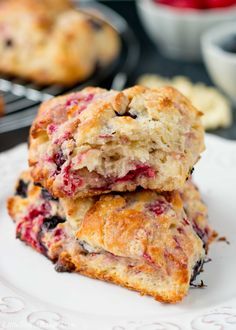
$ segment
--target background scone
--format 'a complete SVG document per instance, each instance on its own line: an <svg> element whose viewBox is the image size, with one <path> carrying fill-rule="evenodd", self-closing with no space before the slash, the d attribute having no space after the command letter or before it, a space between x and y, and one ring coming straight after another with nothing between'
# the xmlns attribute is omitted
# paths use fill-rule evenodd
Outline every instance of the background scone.
<svg viewBox="0 0 236 330"><path fill-rule="evenodd" d="M213 232L207 222L206 208L200 199L199 193L190 181L185 184L183 191L158 194L157 192L141 190L137 192L105 195L76 200L66 199L55 200L45 189L34 185L28 172L24 172L17 184L15 196L9 199L8 204L9 213L16 223L16 236L55 262L57 271L74 271L92 277L112 282L151 296L160 301L174 303L180 301L187 293L191 282L201 270L205 256L205 250L212 238ZM191 208L194 201L202 206L198 212ZM195 231L195 227L200 227L205 234L204 238ZM202 216L200 224L196 214L200 212ZM187 217L187 213L192 216Z"/></svg>
<svg viewBox="0 0 236 330"><path fill-rule="evenodd" d="M88 88L76 93L55 98L42 104L31 129L30 138L29 163L31 167L33 179L41 184L57 197L64 197L69 196L73 198L92 195L114 191L133 191L139 186L148 189L155 189L161 191L171 191L183 186L193 166L196 162L204 148L204 134L200 119L200 114L182 94L171 88L151 89L137 86L125 90L121 92L96 88Z"/></svg>
<svg viewBox="0 0 236 330"><path fill-rule="evenodd" d="M105 65L111 61L118 55L120 47L119 37L112 27L98 18L94 18L90 15L76 10L72 6L70 0L39 0L2 0L0 3L0 72L10 74L35 81L40 84L50 84L55 83L63 85L71 85L88 77L95 69L98 64ZM103 38L98 36L105 36L107 42L106 45L110 43L112 47L106 47L107 51L101 51L104 47L104 42Z"/></svg>
<svg viewBox="0 0 236 330"><path fill-rule="evenodd" d="M159 88L165 86L171 86L175 88L185 95L193 104L196 107L202 111L203 115L201 119L205 129L215 129L219 127L227 127L231 125L233 120L232 111L231 105L229 99L224 95L216 88L212 86L208 86L202 83L192 83L187 77L183 76L176 76L171 79L168 79L158 75L154 74L147 74L142 76L138 79L138 83L141 85L152 88Z"/></svg>

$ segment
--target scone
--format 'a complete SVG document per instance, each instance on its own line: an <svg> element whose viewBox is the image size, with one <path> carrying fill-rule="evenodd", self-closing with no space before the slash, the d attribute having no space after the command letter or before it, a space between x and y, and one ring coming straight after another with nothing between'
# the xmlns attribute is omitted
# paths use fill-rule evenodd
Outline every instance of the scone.
<svg viewBox="0 0 236 330"><path fill-rule="evenodd" d="M208 226L206 209L195 186L189 180L181 191L170 192L161 194L153 191L141 190L130 193L116 193L83 199L54 199L47 190L34 185L28 172L24 172L17 183L15 196L10 198L8 202L8 209L10 215L16 223L16 233L17 237L56 263L55 270L77 272L87 276L111 282L153 297L158 301L172 303L180 301L187 293L190 285L202 268L204 261L206 248L213 238L213 230ZM199 209L194 209L195 202Z"/></svg>
<svg viewBox="0 0 236 330"><path fill-rule="evenodd" d="M215 129L219 127L228 127L232 124L233 120L232 111L232 107L228 98L221 92L217 88L212 86L208 86L201 82L194 83L188 78L184 76L176 76L170 79L154 74L143 74L138 80L138 84L142 85L146 87L155 88L166 86L171 86L175 88L185 95L193 104L196 107L202 111L203 115L201 119L203 124L204 128L208 130Z"/></svg>
<svg viewBox="0 0 236 330"><path fill-rule="evenodd" d="M93 73L97 65L106 65L118 55L120 47L120 42L117 34L111 26L97 18L77 10L73 8L69 0L2 0L0 3L0 72L9 74L31 80L39 84L45 85L54 83L64 85L71 85L85 79ZM106 38L106 50L105 50L103 36ZM111 47L107 46L110 42Z"/></svg>
<svg viewBox="0 0 236 330"><path fill-rule="evenodd" d="M133 191L139 186L160 191L171 191L182 187L204 148L204 134L200 119L200 114L183 95L171 88L152 89L136 86L121 92L90 87L76 93L58 97L43 103L31 128L30 137L29 162L32 172L33 179L44 186L55 197L69 197L73 198L91 196L112 191Z"/></svg>

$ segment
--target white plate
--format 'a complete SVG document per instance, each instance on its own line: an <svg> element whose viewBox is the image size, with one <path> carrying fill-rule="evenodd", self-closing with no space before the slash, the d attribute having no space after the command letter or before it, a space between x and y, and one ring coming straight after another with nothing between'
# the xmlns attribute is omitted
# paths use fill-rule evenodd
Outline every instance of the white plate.
<svg viewBox="0 0 236 330"><path fill-rule="evenodd" d="M218 242L212 245L210 252L211 262L205 265L204 270L200 277L208 286L204 289L191 289L188 295L183 302L176 305L163 305L148 297L142 297L137 293L109 284L74 274L56 273L51 262L15 238L14 227L5 209L5 199L12 193L15 181L20 171L26 167L27 150L25 144L0 155L0 171L1 177L0 204L0 329L39 329L118 330L220 330L224 329L231 330L236 330L236 195L235 191L236 183L236 142L229 141L208 135L206 139L207 149L195 170L195 179L209 208L210 221L216 230L230 241L230 246L223 242Z"/></svg>

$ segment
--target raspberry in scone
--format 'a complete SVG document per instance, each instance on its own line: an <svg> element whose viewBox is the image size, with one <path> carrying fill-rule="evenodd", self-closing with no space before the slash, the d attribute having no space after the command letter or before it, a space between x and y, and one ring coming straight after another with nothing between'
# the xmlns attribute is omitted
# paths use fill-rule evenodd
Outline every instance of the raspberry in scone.
<svg viewBox="0 0 236 330"><path fill-rule="evenodd" d="M121 92L90 87L75 93L55 98L42 104L30 131L30 143L29 162L33 179L40 183L56 197L69 197L73 198L91 196L114 191L134 191L139 185L145 189L154 189L160 191L170 191L183 187L185 181L204 148L204 134L200 119L200 114L182 94L170 87L152 89L136 86Z"/></svg>
<svg viewBox="0 0 236 330"><path fill-rule="evenodd" d="M15 196L11 197L8 202L8 209L10 215L16 223L16 236L56 263L56 270L77 272L90 277L111 282L153 297L158 301L172 303L182 300L187 293L190 285L202 268L208 244L213 240L214 233L208 224L206 209L195 186L190 182L186 183L182 191L159 193L148 190L141 190L129 193L114 193L105 195L73 200L69 198L54 199L44 188L34 185L27 171L20 178L17 184ZM199 205L197 210L194 205Z"/></svg>

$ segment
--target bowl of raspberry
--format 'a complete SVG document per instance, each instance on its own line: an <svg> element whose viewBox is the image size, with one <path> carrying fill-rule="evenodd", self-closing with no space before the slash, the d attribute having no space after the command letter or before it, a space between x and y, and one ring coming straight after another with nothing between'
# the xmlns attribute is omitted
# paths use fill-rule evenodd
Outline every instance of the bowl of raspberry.
<svg viewBox="0 0 236 330"><path fill-rule="evenodd" d="M205 31L216 25L227 22L236 20L236 0L137 0L137 8L140 18L147 33L163 54L170 58L194 61L198 61L201 60L201 37Z"/></svg>

